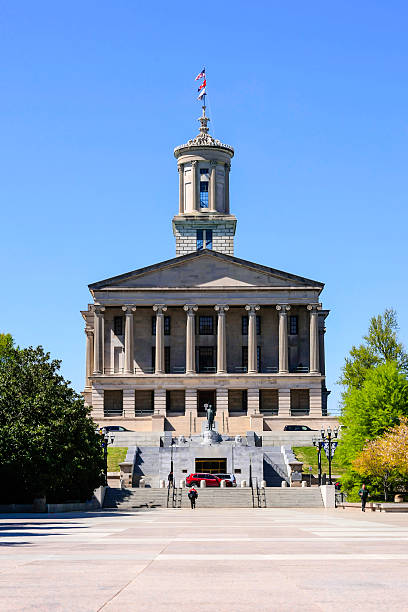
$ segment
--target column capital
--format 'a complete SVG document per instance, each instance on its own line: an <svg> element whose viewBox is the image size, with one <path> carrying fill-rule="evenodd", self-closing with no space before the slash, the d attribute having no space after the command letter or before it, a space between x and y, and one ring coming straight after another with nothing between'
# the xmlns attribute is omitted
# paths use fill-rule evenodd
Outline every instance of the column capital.
<svg viewBox="0 0 408 612"><path fill-rule="evenodd" d="M282 305L276 305L276 309L279 313L279 314L283 315L287 314L288 311L290 311L291 307L290 305L280 304Z"/></svg>
<svg viewBox="0 0 408 612"><path fill-rule="evenodd" d="M216 167L218 162L215 160L211 160L210 162L210 166L212 167Z"/></svg>
<svg viewBox="0 0 408 612"><path fill-rule="evenodd" d="M84 331L86 335L86 336L91 337L93 337L94 333L94 329L87 327L85 327Z"/></svg>
<svg viewBox="0 0 408 612"><path fill-rule="evenodd" d="M184 171L184 165L185 164L181 163L179 165L178 163L177 169L178 167L178 171L179 173Z"/></svg>
<svg viewBox="0 0 408 612"><path fill-rule="evenodd" d="M214 310L220 315L224 315L229 309L229 305L219 304L218 304L214 306Z"/></svg>
<svg viewBox="0 0 408 612"><path fill-rule="evenodd" d="M122 306L122 311L124 311L126 315L130 315L134 313L136 310L136 306L135 306L131 304L127 304Z"/></svg>
<svg viewBox="0 0 408 612"><path fill-rule="evenodd" d="M198 161L196 160L192 160L191 163L192 167L196 167L198 163Z"/></svg>
<svg viewBox="0 0 408 612"><path fill-rule="evenodd" d="M187 315L194 315L197 310L198 310L198 306L194 304L187 304L183 306L184 311L186 311Z"/></svg>
<svg viewBox="0 0 408 612"><path fill-rule="evenodd" d="M153 311L157 313L155 314L158 316L164 315L162 314L167 311L167 305L163 304L156 304L154 305L153 306Z"/></svg>
<svg viewBox="0 0 408 612"><path fill-rule="evenodd" d="M231 169L231 164L227 162L224 165L226 170L229 172Z"/></svg>
<svg viewBox="0 0 408 612"><path fill-rule="evenodd" d="M318 304L311 304L307 305L307 310L311 311L315 311L321 310L321 304L317 303Z"/></svg>
<svg viewBox="0 0 408 612"><path fill-rule="evenodd" d="M260 310L260 306L256 304L249 304L245 305L245 310L248 311L249 314L253 314L257 313L255 312Z"/></svg>
<svg viewBox="0 0 408 612"><path fill-rule="evenodd" d="M100 315L104 313L106 309L104 306L98 305L93 305L92 304L91 309L96 315Z"/></svg>

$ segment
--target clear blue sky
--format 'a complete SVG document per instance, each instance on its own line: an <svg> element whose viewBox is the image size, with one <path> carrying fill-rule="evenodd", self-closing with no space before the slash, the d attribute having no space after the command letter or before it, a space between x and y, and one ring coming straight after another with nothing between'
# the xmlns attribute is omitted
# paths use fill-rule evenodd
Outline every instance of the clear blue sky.
<svg viewBox="0 0 408 612"><path fill-rule="evenodd" d="M171 219L178 207L178 175L172 149L196 134L199 114L194 77L205 64L208 74L213 135L236 147L231 177L231 209L238 217L236 256L327 283L321 300L332 311L327 321L327 365L330 409L336 409L340 390L335 384L346 353L365 331L370 317L393 305L398 311L402 340L407 343L407 231L408 48L406 28L408 9L406 2L350 1L339 3L292 1L193 3L119 1L17 2L2 3L0 49L2 58L0 112L2 146L0 151L1 261L0 329L11 333L20 346L41 344L63 363L63 373L79 391L83 388L85 344L81 314L90 299L87 284L175 256Z"/></svg>

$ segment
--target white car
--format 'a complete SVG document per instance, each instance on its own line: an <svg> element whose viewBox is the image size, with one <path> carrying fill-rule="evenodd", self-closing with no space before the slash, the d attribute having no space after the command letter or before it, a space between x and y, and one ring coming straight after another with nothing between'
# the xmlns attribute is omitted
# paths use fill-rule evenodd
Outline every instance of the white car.
<svg viewBox="0 0 408 612"><path fill-rule="evenodd" d="M231 482L231 485L234 487L238 486L237 485L235 476L232 474L224 474L220 473L215 475L222 480L225 480Z"/></svg>

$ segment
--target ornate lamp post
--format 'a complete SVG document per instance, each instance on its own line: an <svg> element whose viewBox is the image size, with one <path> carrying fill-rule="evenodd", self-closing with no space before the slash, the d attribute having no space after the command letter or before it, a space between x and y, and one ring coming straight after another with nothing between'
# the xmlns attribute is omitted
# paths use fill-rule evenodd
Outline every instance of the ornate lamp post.
<svg viewBox="0 0 408 612"><path fill-rule="evenodd" d="M101 432L101 436L104 436L101 440L101 445L103 449L104 455L104 469L105 485L107 486L108 482L107 481L107 477L108 469L107 471L108 463L108 446L109 444L113 444L114 440L114 435L109 436L107 432Z"/></svg>
<svg viewBox="0 0 408 612"><path fill-rule="evenodd" d="M321 451L325 444L329 445L328 446L328 452L329 474L328 484L332 485L331 465L332 467L332 446L333 438L337 440L338 433L338 429L337 427L332 430L329 425L326 430L322 425L320 432L320 438L313 438L313 445L317 447L318 451L318 474L319 486L322 482Z"/></svg>
<svg viewBox="0 0 408 612"><path fill-rule="evenodd" d="M322 440L314 436L313 440L313 444L316 448L317 446L318 458L318 485L320 486L322 483L322 475L321 456L322 444L323 444Z"/></svg>
<svg viewBox="0 0 408 612"><path fill-rule="evenodd" d="M336 440L338 433L338 428L336 428L332 431L331 427L328 425L326 432L323 427L321 430L321 436L323 444L328 442L328 452L329 474L329 485L332 485L331 469L332 461L332 439L335 438Z"/></svg>

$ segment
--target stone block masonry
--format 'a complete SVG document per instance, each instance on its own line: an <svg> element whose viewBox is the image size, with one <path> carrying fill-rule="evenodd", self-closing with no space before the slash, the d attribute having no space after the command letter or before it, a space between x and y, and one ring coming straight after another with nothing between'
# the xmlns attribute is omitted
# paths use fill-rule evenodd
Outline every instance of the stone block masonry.
<svg viewBox="0 0 408 612"><path fill-rule="evenodd" d="M212 230L212 250L233 256L234 252L234 238L236 221L234 216L231 220L221 219L210 214L208 217L198 219L194 217L187 217L179 216L173 220L173 232L176 238L176 256L181 256L197 250L197 230Z"/></svg>

